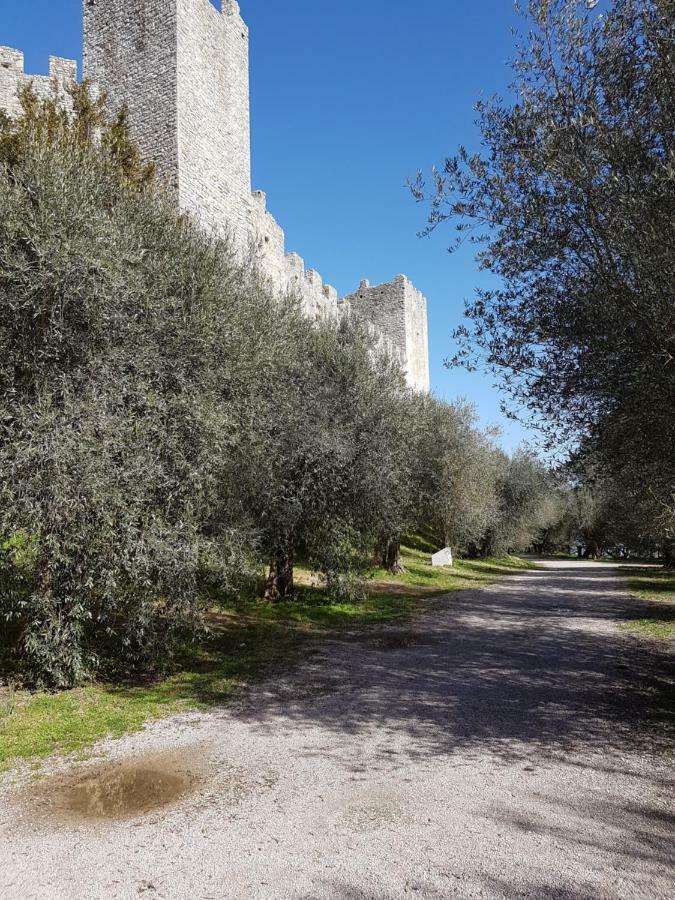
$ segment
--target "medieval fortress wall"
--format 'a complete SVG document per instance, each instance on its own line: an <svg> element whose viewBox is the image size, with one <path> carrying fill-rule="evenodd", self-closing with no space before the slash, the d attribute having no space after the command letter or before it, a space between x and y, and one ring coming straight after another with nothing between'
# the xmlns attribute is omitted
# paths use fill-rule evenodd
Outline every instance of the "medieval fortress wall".
<svg viewBox="0 0 675 900"><path fill-rule="evenodd" d="M403 275L399 275L389 283L372 287L367 281L362 281L358 291L340 300L339 304L347 314L355 314L368 321L380 332L387 335L389 339L396 347L411 348L404 358L404 364L409 384L423 390L429 390L429 368L427 306L426 297Z"/></svg>
<svg viewBox="0 0 675 900"><path fill-rule="evenodd" d="M21 51L0 46L0 109L12 117L20 113L19 90L25 85L31 85L38 97L46 99L53 96L55 90L62 103L67 106L69 99L67 88L77 82L77 62L70 60L49 56L49 76L30 76L24 73L24 55Z"/></svg>
<svg viewBox="0 0 675 900"><path fill-rule="evenodd" d="M191 213L208 230L229 234L243 254L253 252L277 291L297 295L307 316L316 319L331 319L349 314L368 324L380 346L401 363L412 388L429 391L427 304L424 296L403 276L376 288L362 281L360 290L340 300L335 289L329 285L295 253L286 253L284 232L267 209L265 193L251 190L249 78L249 34L236 0L221 0L220 10L209 0L84 0L84 76L107 93L112 109L127 105L132 135L145 157L155 159L159 175L175 189L180 208ZM0 47L0 108L13 115L19 111L17 93L20 86L30 82L41 97L55 90L67 102L67 86L77 79L76 63L51 56L49 76L26 76L21 52Z"/></svg>

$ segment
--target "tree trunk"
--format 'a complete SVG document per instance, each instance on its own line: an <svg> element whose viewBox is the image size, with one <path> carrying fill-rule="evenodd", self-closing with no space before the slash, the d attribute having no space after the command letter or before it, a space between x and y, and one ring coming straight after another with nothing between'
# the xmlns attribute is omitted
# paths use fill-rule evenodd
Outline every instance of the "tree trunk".
<svg viewBox="0 0 675 900"><path fill-rule="evenodd" d="M393 574L402 574L406 572L401 560L401 546L399 541L390 541L387 546L384 559L384 567Z"/></svg>
<svg viewBox="0 0 675 900"><path fill-rule="evenodd" d="M286 548L281 548L276 551L270 562L269 574L266 582L265 597L267 601L275 603L295 597L293 560L292 555Z"/></svg>
<svg viewBox="0 0 675 900"><path fill-rule="evenodd" d="M668 569L675 569L675 541L665 542L663 550L664 558L664 567Z"/></svg>
<svg viewBox="0 0 675 900"><path fill-rule="evenodd" d="M381 539L378 544L375 550L375 564L394 574L402 574L406 572L401 560L401 546L399 540Z"/></svg>
<svg viewBox="0 0 675 900"><path fill-rule="evenodd" d="M587 546L586 550L584 554L584 558L594 560L598 560L601 555L601 549L597 541L590 541Z"/></svg>

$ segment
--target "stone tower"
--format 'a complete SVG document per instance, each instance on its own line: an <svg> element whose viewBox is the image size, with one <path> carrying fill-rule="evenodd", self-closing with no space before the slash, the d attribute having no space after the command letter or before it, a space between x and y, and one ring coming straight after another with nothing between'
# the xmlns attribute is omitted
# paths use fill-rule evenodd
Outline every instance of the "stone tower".
<svg viewBox="0 0 675 900"><path fill-rule="evenodd" d="M177 189L180 208L193 213L207 228L222 228L225 222L235 231L246 228L251 203L248 31L235 0L223 0L220 10L208 0L84 0L84 76L106 90L113 110L127 104L131 130L144 155L156 161L159 173Z"/></svg>
<svg viewBox="0 0 675 900"><path fill-rule="evenodd" d="M235 0L142 0L84 0L84 75L108 96L111 112L127 105L131 133L145 158L155 160L159 175L174 188L179 208L191 215L207 229L232 236L237 252L252 253L272 288L281 295L292 295L310 319L334 320L341 316L352 316L366 323L377 347L402 364L411 388L429 391L428 333L426 300L407 278L400 276L390 283L374 286L362 281L360 290L344 299L296 254L286 252L284 231L267 209L265 193L251 190L248 30ZM77 67L73 61L50 58L50 77L25 74L21 52L0 46L0 109L14 115L19 112L18 90L29 83L40 97L56 95L67 108L70 103L68 89L76 81Z"/></svg>
<svg viewBox="0 0 675 900"><path fill-rule="evenodd" d="M350 314L370 323L388 338L398 350L399 358L405 372L408 383L421 391L429 392L430 387L428 341L427 302L424 296L405 275L399 275L390 283L374 286L363 280L358 291L342 299L340 303L348 308Z"/></svg>

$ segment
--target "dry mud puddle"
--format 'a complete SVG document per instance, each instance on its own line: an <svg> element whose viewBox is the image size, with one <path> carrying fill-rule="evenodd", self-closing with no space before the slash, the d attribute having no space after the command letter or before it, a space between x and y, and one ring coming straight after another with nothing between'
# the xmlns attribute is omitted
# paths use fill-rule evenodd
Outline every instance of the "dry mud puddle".
<svg viewBox="0 0 675 900"><path fill-rule="evenodd" d="M88 766L71 773L46 777L27 788L22 796L23 804L35 820L70 823L121 821L151 813L173 805L194 795L206 780L205 754L194 748L188 751L145 755Z"/></svg>

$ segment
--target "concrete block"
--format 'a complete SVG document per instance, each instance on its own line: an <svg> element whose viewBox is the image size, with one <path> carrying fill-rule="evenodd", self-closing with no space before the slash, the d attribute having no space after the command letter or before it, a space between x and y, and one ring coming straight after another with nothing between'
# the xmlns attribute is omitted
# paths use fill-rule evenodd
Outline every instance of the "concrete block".
<svg viewBox="0 0 675 900"><path fill-rule="evenodd" d="M437 567L452 567L454 563L452 548L446 547L432 556L432 566Z"/></svg>

